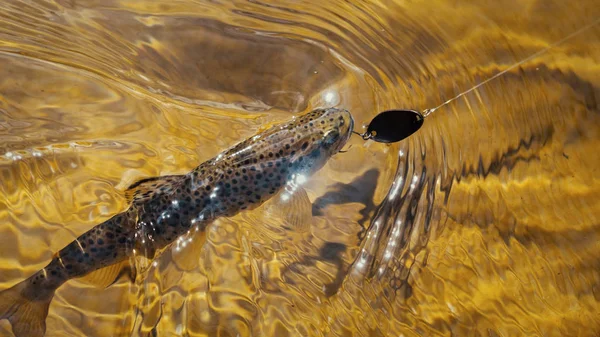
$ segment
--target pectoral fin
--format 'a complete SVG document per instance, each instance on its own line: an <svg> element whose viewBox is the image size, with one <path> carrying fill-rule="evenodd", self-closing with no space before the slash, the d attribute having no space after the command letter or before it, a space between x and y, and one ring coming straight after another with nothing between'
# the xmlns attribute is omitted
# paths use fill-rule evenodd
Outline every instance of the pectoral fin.
<svg viewBox="0 0 600 337"><path fill-rule="evenodd" d="M78 279L79 281L99 287L104 288L108 287L116 282L122 277L126 277L130 280L134 282L136 274L135 268L131 264L129 260L125 260L125 261L102 268L84 276Z"/></svg>
<svg viewBox="0 0 600 337"><path fill-rule="evenodd" d="M196 270L199 265L199 260L201 259L202 249L206 240L206 224L201 227L198 227L198 231L194 230L189 234L182 237L181 240L177 241L172 245L171 250L173 261L177 267L184 271L189 271Z"/></svg>
<svg viewBox="0 0 600 337"><path fill-rule="evenodd" d="M306 191L301 188L299 188L292 192L284 190L272 198L266 205L266 211L272 215L284 221L283 226L291 230L302 232L308 230L312 223L312 205Z"/></svg>

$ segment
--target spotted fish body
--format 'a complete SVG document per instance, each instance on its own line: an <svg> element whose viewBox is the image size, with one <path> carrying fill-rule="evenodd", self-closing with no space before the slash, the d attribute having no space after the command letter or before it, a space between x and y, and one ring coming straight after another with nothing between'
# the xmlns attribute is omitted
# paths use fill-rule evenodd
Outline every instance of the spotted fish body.
<svg viewBox="0 0 600 337"><path fill-rule="evenodd" d="M202 164L187 174L144 179L132 185L126 193L132 197L131 206L125 211L98 225L75 240L58 252L47 266L29 278L11 288L0 293L0 317L9 320L17 337L30 337L43 336L45 332L45 320L50 302L56 289L70 279L80 277L102 268L126 261L136 250L151 257L156 250L166 247L191 229L202 230L216 218L233 216L241 211L256 208L286 187L294 186L321 168L331 156L340 151L350 137L354 122L349 111L332 108L315 110L286 122L274 126L236 145Z"/></svg>

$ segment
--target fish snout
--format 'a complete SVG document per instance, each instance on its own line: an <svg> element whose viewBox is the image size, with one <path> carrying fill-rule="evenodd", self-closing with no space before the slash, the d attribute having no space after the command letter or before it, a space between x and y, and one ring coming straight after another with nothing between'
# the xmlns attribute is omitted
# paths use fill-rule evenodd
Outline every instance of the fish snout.
<svg viewBox="0 0 600 337"><path fill-rule="evenodd" d="M337 152L343 148L351 136L354 126L354 121L353 117L349 111L345 109L330 108L323 117L330 123L329 128L325 133L326 144L335 152Z"/></svg>

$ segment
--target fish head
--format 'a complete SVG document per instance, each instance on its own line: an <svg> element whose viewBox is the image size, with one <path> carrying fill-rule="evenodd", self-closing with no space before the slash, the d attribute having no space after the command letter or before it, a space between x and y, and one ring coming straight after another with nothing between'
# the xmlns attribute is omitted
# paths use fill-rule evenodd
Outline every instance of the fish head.
<svg viewBox="0 0 600 337"><path fill-rule="evenodd" d="M325 150L329 155L333 155L341 150L350 137L354 126L354 121L352 116L348 110L333 108L327 108L325 109L316 109L310 112L295 118L289 123L292 133L296 135L295 140L291 141L297 152L305 155L310 154L315 150Z"/></svg>
<svg viewBox="0 0 600 337"><path fill-rule="evenodd" d="M288 155L290 162L294 164L297 170L310 175L323 166L332 156L336 154L342 149L349 139L352 133L354 125L354 121L352 116L348 110L333 108L320 108L296 117L281 126L286 132L280 134L281 140L280 144L284 144L285 153Z"/></svg>
<svg viewBox="0 0 600 337"><path fill-rule="evenodd" d="M220 158L226 160L226 164L232 167L248 170L264 176L263 172L277 168L278 172L269 172L278 177L284 177L298 173L307 176L319 170L334 155L342 149L351 136L354 125L354 121L349 111L344 109L330 108L320 108L292 118L285 122L273 125L254 136L230 149L226 154L218 156L213 163L219 162Z"/></svg>

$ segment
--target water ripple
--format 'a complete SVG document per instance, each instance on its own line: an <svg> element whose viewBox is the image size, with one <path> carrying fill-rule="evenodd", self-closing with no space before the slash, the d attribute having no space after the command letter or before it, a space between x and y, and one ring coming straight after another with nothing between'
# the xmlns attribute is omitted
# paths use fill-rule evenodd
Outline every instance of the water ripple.
<svg viewBox="0 0 600 337"><path fill-rule="evenodd" d="M419 133L397 145L388 146L354 139L348 153L336 156L305 186L313 207L311 223L293 230L282 225L285 221L265 207L214 223L206 234L186 236L186 244L169 248L153 261L135 259L141 273L133 284L123 280L106 289L98 289L74 279L59 290L50 311L47 336L219 335L224 336L474 336L594 336L600 334L597 316L600 301L598 156L594 156L600 131L598 44L600 29L595 27L432 113ZM270 123L317 106L343 106L353 112L358 130L382 109L434 107L595 20L600 14L595 1L453 2L357 1L299 2L263 1L10 1L0 3L0 126L0 280L3 289L43 266L54 252L95 224L127 207L121 191L140 178L185 172ZM0 334L10 335L3 322Z"/></svg>

